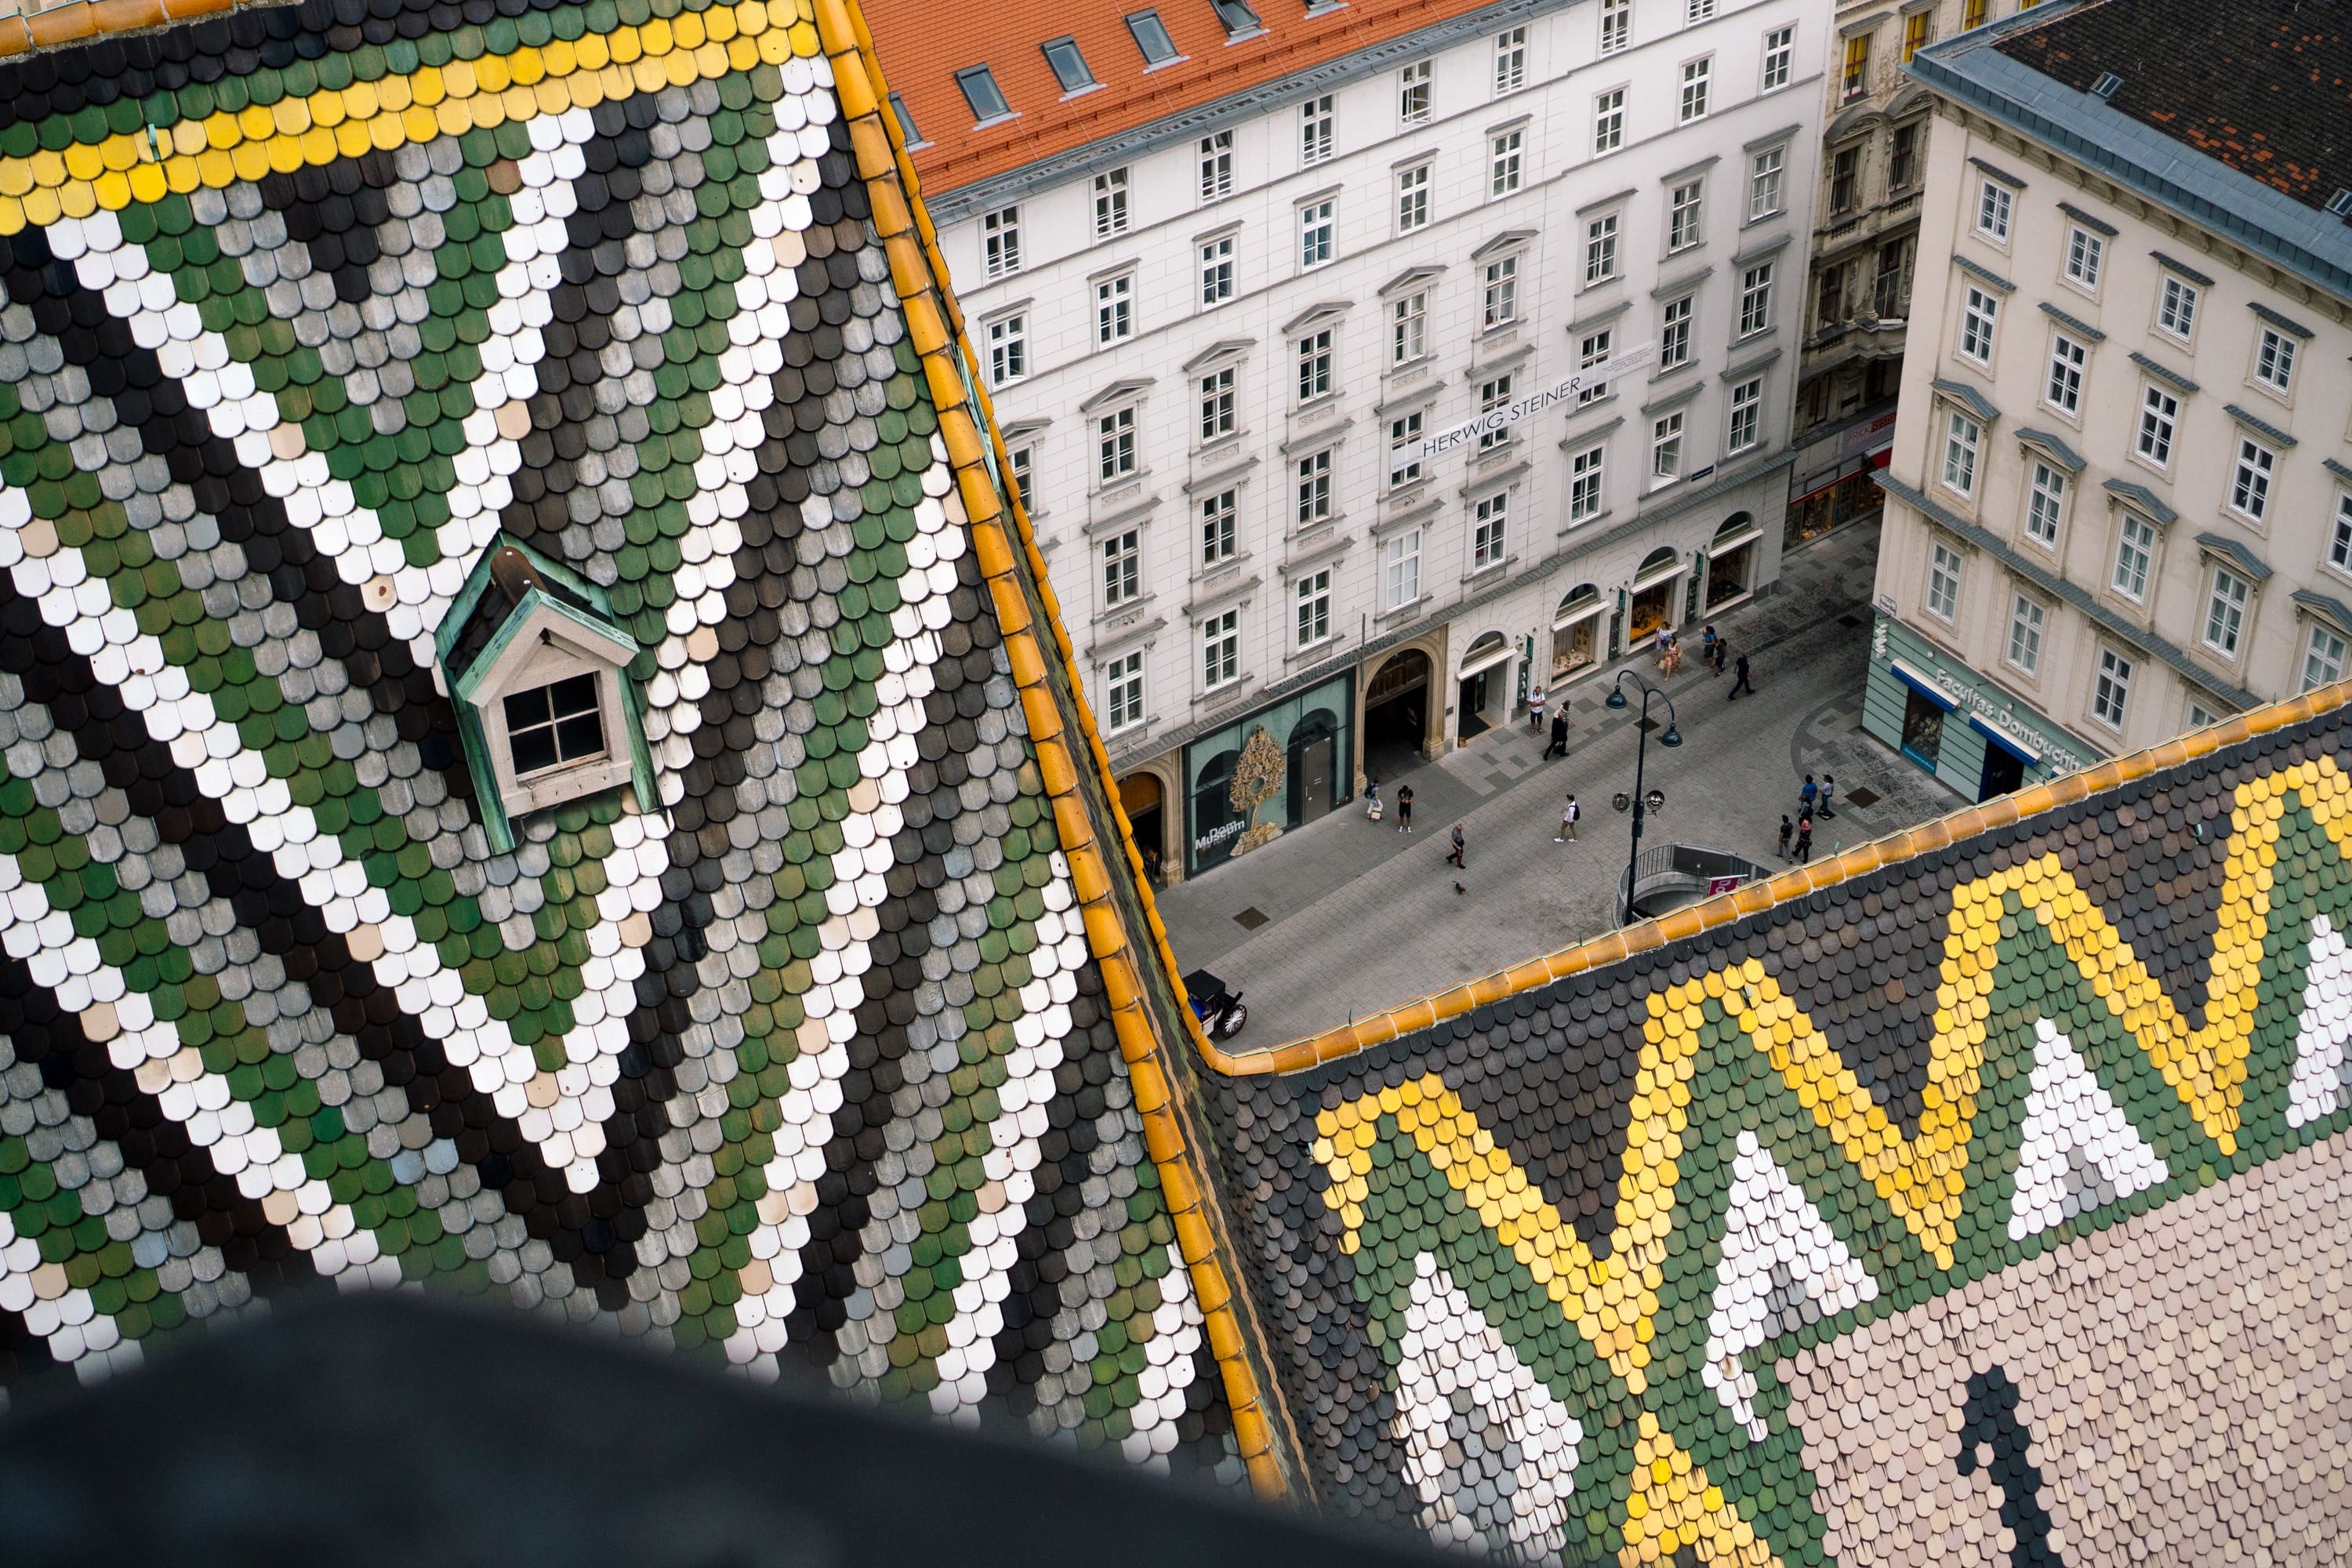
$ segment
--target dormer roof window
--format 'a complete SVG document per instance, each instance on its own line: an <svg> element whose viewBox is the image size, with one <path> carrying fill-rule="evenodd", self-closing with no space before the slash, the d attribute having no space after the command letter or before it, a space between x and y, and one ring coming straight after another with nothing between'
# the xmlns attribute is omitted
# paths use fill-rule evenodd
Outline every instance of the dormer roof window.
<svg viewBox="0 0 2352 1568"><path fill-rule="evenodd" d="M635 786L642 810L656 810L658 799L630 668L641 647L614 617L605 596L594 584L503 537L483 552L436 635L436 651L457 718L487 837L494 852L512 847L514 818L623 785Z"/></svg>

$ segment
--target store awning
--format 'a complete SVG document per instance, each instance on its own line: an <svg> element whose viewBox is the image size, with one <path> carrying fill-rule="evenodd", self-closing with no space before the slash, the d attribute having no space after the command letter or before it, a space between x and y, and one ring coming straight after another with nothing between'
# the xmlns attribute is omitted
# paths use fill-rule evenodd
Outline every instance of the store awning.
<svg viewBox="0 0 2352 1568"><path fill-rule="evenodd" d="M1956 703L1925 677L1908 668L1898 658L1889 661L1890 671L1899 679L1946 711L1954 710Z"/></svg>

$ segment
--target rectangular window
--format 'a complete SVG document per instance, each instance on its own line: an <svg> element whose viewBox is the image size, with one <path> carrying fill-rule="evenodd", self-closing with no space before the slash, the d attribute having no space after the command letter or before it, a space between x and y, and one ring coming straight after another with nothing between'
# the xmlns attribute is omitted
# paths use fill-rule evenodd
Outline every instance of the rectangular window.
<svg viewBox="0 0 2352 1568"><path fill-rule="evenodd" d="M1651 471L1654 481L1664 482L1675 479L1681 473L1684 415L1679 410L1654 420L1651 446Z"/></svg>
<svg viewBox="0 0 2352 1568"><path fill-rule="evenodd" d="M2328 558L2331 565L2342 571L2352 573L2352 492L2339 491Z"/></svg>
<svg viewBox="0 0 2352 1568"><path fill-rule="evenodd" d="M2265 521L2275 458L2271 450L2250 437L2242 437L2237 450L2231 500L2231 508L2255 524Z"/></svg>
<svg viewBox="0 0 2352 1568"><path fill-rule="evenodd" d="M1334 514L1332 485L1333 453L1328 449L1302 459L1297 465L1296 519L1297 528L1305 529L1330 520Z"/></svg>
<svg viewBox="0 0 2352 1568"><path fill-rule="evenodd" d="M2136 603L2145 599L2157 539L2155 525L2126 512L2120 526L2115 569L2110 583L2116 591Z"/></svg>
<svg viewBox="0 0 2352 1568"><path fill-rule="evenodd" d="M2064 271L2067 279L2086 290L2095 290L2102 267L2105 243L2101 237L2080 226L2074 226L2070 231Z"/></svg>
<svg viewBox="0 0 2352 1568"><path fill-rule="evenodd" d="M2048 462L2038 459L2034 461L2024 525L2027 537L2045 548L2055 550L2068 481L2066 474Z"/></svg>
<svg viewBox="0 0 2352 1568"><path fill-rule="evenodd" d="M1428 123L1432 115L1432 92L1433 61L1423 59L1406 66L1400 70L1398 79L1398 114L1401 124L1414 125Z"/></svg>
<svg viewBox="0 0 2352 1568"><path fill-rule="evenodd" d="M1945 448L1941 475L1942 483L1956 493L1966 497L1972 494L1983 427L1973 418L1957 409L1948 410Z"/></svg>
<svg viewBox="0 0 2352 1568"><path fill-rule="evenodd" d="M1415 292L1392 303L1390 310L1391 332L1391 365L1402 365L1421 358L1424 353L1427 297L1425 292Z"/></svg>
<svg viewBox="0 0 2352 1568"><path fill-rule="evenodd" d="M2269 389L2283 395L2290 390L2298 344L2294 338L2273 328L2264 327L2262 331L2255 356L2254 375L2256 380Z"/></svg>
<svg viewBox="0 0 2352 1568"><path fill-rule="evenodd" d="M1511 28L1496 37L1494 49L1493 76L1494 91L1498 96L1518 90L1525 84L1527 65L1527 30L1523 26Z"/></svg>
<svg viewBox="0 0 2352 1568"><path fill-rule="evenodd" d="M918 129L910 111L898 93L894 91L889 94L889 100L904 143L910 149L928 145Z"/></svg>
<svg viewBox="0 0 2352 1568"><path fill-rule="evenodd" d="M1588 286L1613 279L1617 274L1617 247L1619 217L1612 214L1592 219L1588 223L1584 251L1584 279Z"/></svg>
<svg viewBox="0 0 2352 1568"><path fill-rule="evenodd" d="M1837 150L1832 157L1829 201L1832 214L1843 214L1858 205L1860 186L1859 175L1861 149L1856 145Z"/></svg>
<svg viewBox="0 0 2352 1568"><path fill-rule="evenodd" d="M1483 416L1507 406L1512 400L1514 379L1511 374L1506 374L1482 382L1478 394L1479 412ZM1509 439L1509 430L1507 426L1481 432L1476 450L1483 453L1505 445Z"/></svg>
<svg viewBox="0 0 2352 1568"><path fill-rule="evenodd" d="M1010 115L1009 106L989 67L980 66L957 71L956 79L976 122L983 124Z"/></svg>
<svg viewBox="0 0 2352 1568"><path fill-rule="evenodd" d="M1108 728L1113 734L1141 724L1144 715L1143 654L1139 650L1113 658L1105 665L1105 683L1108 714Z"/></svg>
<svg viewBox="0 0 2352 1568"><path fill-rule="evenodd" d="M1103 542L1101 552L1103 574L1103 603L1106 609L1131 602L1139 595L1139 532L1130 529L1111 535Z"/></svg>
<svg viewBox="0 0 2352 1568"><path fill-rule="evenodd" d="M1294 590L1296 646L1304 648L1324 642L1331 636L1331 571L1327 568L1302 577L1296 582Z"/></svg>
<svg viewBox="0 0 2352 1568"><path fill-rule="evenodd" d="M1396 178L1396 227L1399 234L1411 233L1427 226L1430 216L1432 166L1426 163L1398 171Z"/></svg>
<svg viewBox="0 0 2352 1568"><path fill-rule="evenodd" d="M2045 401L2052 406L2070 416L2079 413L2084 376L2087 357L2087 346L2059 331L2053 336L2049 374L2045 388Z"/></svg>
<svg viewBox="0 0 2352 1568"><path fill-rule="evenodd" d="M1101 484L1109 484L1133 476L1138 468L1135 409L1126 407L1097 419L1098 475Z"/></svg>
<svg viewBox="0 0 2352 1568"><path fill-rule="evenodd" d="M1983 25L1988 12L1988 0L1964 0L1962 21L1963 31Z"/></svg>
<svg viewBox="0 0 2352 1568"><path fill-rule="evenodd" d="M1234 300L1235 291L1234 236L1225 236L1203 244L1200 251L1200 296L1202 308L1212 308Z"/></svg>
<svg viewBox="0 0 2352 1568"><path fill-rule="evenodd" d="M2168 274L2163 279L2158 300L2157 320L2159 329L2185 342L2189 341L2192 333L2200 295L2197 287Z"/></svg>
<svg viewBox="0 0 2352 1568"><path fill-rule="evenodd" d="M1504 257L1486 265L1483 272L1483 321L1486 329L1492 329L1517 321L1517 256Z"/></svg>
<svg viewBox="0 0 2352 1568"><path fill-rule="evenodd" d="M1301 270L1311 269L1328 263L1333 256L1335 201L1328 199L1307 204L1298 209L1298 255Z"/></svg>
<svg viewBox="0 0 2352 1568"><path fill-rule="evenodd" d="M1929 612L1949 623L1956 620L1961 584L1962 563L1957 552L1940 542L1933 544L1927 587L1926 606Z"/></svg>
<svg viewBox="0 0 2352 1568"><path fill-rule="evenodd" d="M1768 260L1745 269L1741 282L1738 335L1744 338L1766 331L1770 327L1774 264Z"/></svg>
<svg viewBox="0 0 2352 1568"><path fill-rule="evenodd" d="M990 354L990 381L992 388L1008 386L1024 378L1027 373L1025 322L1025 314L1017 314L991 322L987 328Z"/></svg>
<svg viewBox="0 0 2352 1568"><path fill-rule="evenodd" d="M2159 468L2168 467L2175 433L2179 405L2177 397L2161 386L2151 384L2144 388L2143 403L2135 449L2138 454Z"/></svg>
<svg viewBox="0 0 2352 1568"><path fill-rule="evenodd" d="M1332 387L1332 332L1327 328L1300 339L1296 345L1298 402L1304 404L1328 395Z"/></svg>
<svg viewBox="0 0 2352 1568"><path fill-rule="evenodd" d="M2012 207L2012 193L2004 185L1989 178L1980 183L1975 226L1979 233L1993 240L2005 244L2010 235Z"/></svg>
<svg viewBox="0 0 2352 1568"><path fill-rule="evenodd" d="M1706 116L1708 112L1712 61L1711 57L1684 63L1681 68L1681 87L1678 123L1689 123Z"/></svg>
<svg viewBox="0 0 2352 1568"><path fill-rule="evenodd" d="M1156 10L1147 10L1127 16L1126 22L1149 70L1174 62L1181 58Z"/></svg>
<svg viewBox="0 0 2352 1568"><path fill-rule="evenodd" d="M1843 100L1850 100L1864 96L1867 90L1867 75L1870 42L1869 35L1865 33L1849 38L1845 41L1841 81Z"/></svg>
<svg viewBox="0 0 2352 1568"><path fill-rule="evenodd" d="M1788 85L1791 73L1794 26L1788 26L1768 32L1763 43L1761 90L1769 92Z"/></svg>
<svg viewBox="0 0 2352 1568"><path fill-rule="evenodd" d="M1424 426L1424 415L1419 411L1391 420L1390 435L1390 482L1392 488L1418 482L1423 475L1421 445Z"/></svg>
<svg viewBox="0 0 2352 1568"><path fill-rule="evenodd" d="M1517 192L1521 188L1522 177L1524 131L1513 130L1490 138L1490 197L1498 197Z"/></svg>
<svg viewBox="0 0 2352 1568"><path fill-rule="evenodd" d="M1325 94L1306 101L1301 107L1301 165L1312 165L1328 160L1333 153L1335 142L1335 118L1333 95Z"/></svg>
<svg viewBox="0 0 2352 1568"><path fill-rule="evenodd" d="M1476 572L1501 563L1506 556L1507 546L1507 492L1483 499L1476 502L1474 511L1471 570Z"/></svg>
<svg viewBox="0 0 2352 1568"><path fill-rule="evenodd" d="M1820 285L1816 302L1818 321L1822 327L1828 328L1843 320L1843 284L1848 268L1843 265L1832 265L1822 268L1820 274Z"/></svg>
<svg viewBox="0 0 2352 1568"><path fill-rule="evenodd" d="M2251 595L2251 583L2226 569L2216 567L2211 575L2207 615L2203 631L2203 642L2208 648L2228 657L2235 657L2241 644L2245 614Z"/></svg>
<svg viewBox="0 0 2352 1568"><path fill-rule="evenodd" d="M986 277L992 279L1009 275L1020 269L1022 263L1020 210L1016 205L987 213L982 217L983 247Z"/></svg>
<svg viewBox="0 0 2352 1568"><path fill-rule="evenodd" d="M1201 563L1203 568L1212 567L1234 559L1237 552L1237 492L1231 488L1204 499L1201 503Z"/></svg>
<svg viewBox="0 0 2352 1568"><path fill-rule="evenodd" d="M2102 648L2093 701L2093 716L2109 727L2120 731L2125 721L2133 667L2129 659L2109 648Z"/></svg>
<svg viewBox="0 0 2352 1568"><path fill-rule="evenodd" d="M1921 11L1906 16L1902 44L1902 62L1908 65L1919 49L1930 41L1932 35L1932 11Z"/></svg>
<svg viewBox="0 0 2352 1568"><path fill-rule="evenodd" d="M2014 596L2006 658L2011 664L2029 676L2037 675L2046 614L2042 605L2021 593Z"/></svg>
<svg viewBox="0 0 2352 1568"><path fill-rule="evenodd" d="M1204 689L1215 689L1238 679L1240 673L1239 658L1238 610L1234 609L1208 618L1201 624L1202 657L1202 682Z"/></svg>
<svg viewBox="0 0 2352 1568"><path fill-rule="evenodd" d="M1260 18L1246 0L1210 0L1228 35L1228 41L1254 34L1261 29Z"/></svg>
<svg viewBox="0 0 2352 1568"><path fill-rule="evenodd" d="M1921 127L1916 122L1895 128L1891 136L1888 182L1890 193L1899 193L1908 190L1918 179L1917 144Z"/></svg>
<svg viewBox="0 0 2352 1568"><path fill-rule="evenodd" d="M1662 372L1686 364L1690 358L1695 300L1690 295L1664 304L1661 316L1659 366Z"/></svg>
<svg viewBox="0 0 2352 1568"><path fill-rule="evenodd" d="M1098 174L1094 180L1094 231L1097 237L1106 237L1128 232L1129 217L1129 169L1122 167Z"/></svg>
<svg viewBox="0 0 2352 1568"><path fill-rule="evenodd" d="M1884 322L1902 320L1907 309L1909 268L1908 261L1912 241L1907 238L1899 238L1883 247L1878 255L1873 294L1874 308Z"/></svg>
<svg viewBox="0 0 2352 1568"><path fill-rule="evenodd" d="M1727 450L1733 453L1744 451L1759 444L1762 380L1759 377L1737 384L1732 388Z"/></svg>
<svg viewBox="0 0 2352 1568"><path fill-rule="evenodd" d="M1621 88L1597 94L1594 100L1594 122L1593 151L1596 157L1616 151L1622 145L1624 113L1625 89Z"/></svg>
<svg viewBox="0 0 2352 1568"><path fill-rule="evenodd" d="M1114 278L1099 280L1096 286L1097 332L1098 347L1128 340L1133 334L1133 275L1122 274Z"/></svg>
<svg viewBox="0 0 2352 1568"><path fill-rule="evenodd" d="M1958 351L1962 356L1981 364L1990 364L1993 351L1995 328L2000 302L1991 293L1971 285L1965 291Z"/></svg>
<svg viewBox="0 0 2352 1568"><path fill-rule="evenodd" d="M1599 53L1604 56L1621 51L1630 45L1633 0L1602 0L1600 17Z"/></svg>
<svg viewBox="0 0 2352 1568"><path fill-rule="evenodd" d="M1604 463L1604 447L1595 446L1575 455L1571 460L1571 479L1570 513L1571 523L1584 521L1599 516L1603 507Z"/></svg>
<svg viewBox="0 0 2352 1568"><path fill-rule="evenodd" d="M1580 371L1589 371L1607 361L1611 355L1613 332L1610 328L1584 335L1580 342L1579 363ZM1579 391L1578 405L1581 407L1596 402L1609 395L1609 384L1606 380L1584 384Z"/></svg>
<svg viewBox="0 0 2352 1568"><path fill-rule="evenodd" d="M1034 463L1034 449L1024 445L1009 448L1011 474L1024 506L1034 512L1037 510L1032 480Z"/></svg>
<svg viewBox="0 0 2352 1568"><path fill-rule="evenodd" d="M1234 165L1234 132L1226 129L1201 138L1198 144L1198 169L1200 199L1204 202L1218 200L1232 195Z"/></svg>
<svg viewBox="0 0 2352 1568"><path fill-rule="evenodd" d="M2306 691L2335 683L2343 678L2347 652L2346 639L2326 626L2314 625L2307 641L2300 689Z"/></svg>
<svg viewBox="0 0 2352 1568"><path fill-rule="evenodd" d="M1237 427L1236 387L1237 373L1235 367L1227 366L1213 371L1202 378L1200 384L1201 401L1200 438L1202 443L1213 442L1234 433Z"/></svg>
<svg viewBox="0 0 2352 1568"><path fill-rule="evenodd" d="M1382 608L1392 611L1412 604L1420 599L1420 529L1410 529L1387 539L1382 545Z"/></svg>
<svg viewBox="0 0 2352 1568"><path fill-rule="evenodd" d="M1678 251L1696 246L1701 241L1703 182L1694 181L1673 187L1670 193L1669 251Z"/></svg>
<svg viewBox="0 0 2352 1568"><path fill-rule="evenodd" d="M1752 222L1781 211L1785 154L1783 148L1774 148L1758 153L1752 158L1748 188L1748 218Z"/></svg>
<svg viewBox="0 0 2352 1568"><path fill-rule="evenodd" d="M1716 13L1716 0L1685 0L1685 26L1692 26L1713 18Z"/></svg>
<svg viewBox="0 0 2352 1568"><path fill-rule="evenodd" d="M1041 48L1065 95L1076 94L1097 84L1085 60L1080 47L1073 37L1064 37L1041 45Z"/></svg>

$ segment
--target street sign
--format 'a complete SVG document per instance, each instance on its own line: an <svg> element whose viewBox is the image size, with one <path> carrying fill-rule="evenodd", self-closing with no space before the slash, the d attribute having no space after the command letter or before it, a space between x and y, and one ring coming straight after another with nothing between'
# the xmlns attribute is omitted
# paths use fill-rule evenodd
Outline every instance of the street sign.
<svg viewBox="0 0 2352 1568"><path fill-rule="evenodd" d="M1649 343L1580 371L1556 384L1492 409L1465 423L1426 436L1420 444L1420 458L1431 458L1474 442L1476 438L1497 433L1563 402L1571 401L1582 389L1649 366L1656 358L1656 344Z"/></svg>

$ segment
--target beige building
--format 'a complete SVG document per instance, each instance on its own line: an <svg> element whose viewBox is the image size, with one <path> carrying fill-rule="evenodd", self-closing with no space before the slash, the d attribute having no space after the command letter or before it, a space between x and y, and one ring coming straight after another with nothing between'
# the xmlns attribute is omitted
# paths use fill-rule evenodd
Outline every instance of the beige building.
<svg viewBox="0 0 2352 1568"><path fill-rule="evenodd" d="M1979 799L2345 675L2352 658L2352 448L2346 440L2352 377L2352 163L2328 140L2344 110L2341 68L2352 54L2340 36L2313 38L2294 59L2263 44L2294 24L2282 2L2205 8L2108 0L2039 10L1919 52L1908 73L1934 94L1936 117L1919 216L1919 255L1892 456L1865 726L1964 794Z"/></svg>

